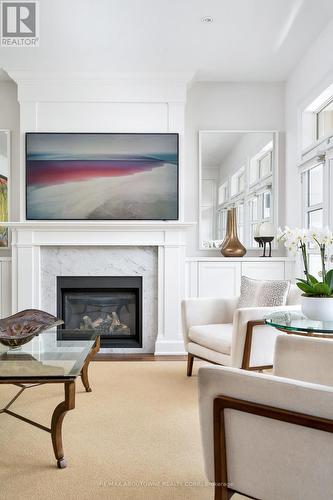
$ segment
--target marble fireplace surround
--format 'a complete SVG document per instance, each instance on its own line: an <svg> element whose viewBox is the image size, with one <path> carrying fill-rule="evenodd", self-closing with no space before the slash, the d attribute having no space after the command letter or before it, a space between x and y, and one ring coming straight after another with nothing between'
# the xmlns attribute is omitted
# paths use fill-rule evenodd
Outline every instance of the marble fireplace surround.
<svg viewBox="0 0 333 500"><path fill-rule="evenodd" d="M143 332L143 348L135 351L140 352L153 352L158 355L185 354L181 329L180 304L184 296L185 270L185 231L194 223L170 222L146 222L142 223L122 222L88 222L27 222L9 223L12 230L12 308L13 312L29 308L37 308L55 312L55 275L142 275L144 280L143 303L143 322L147 335Z"/></svg>
<svg viewBox="0 0 333 500"><path fill-rule="evenodd" d="M41 246L41 309L57 316L56 277L62 276L142 276L143 293L142 316L142 337L143 343L142 348L101 348L101 352L132 353L154 353L157 334L157 292L158 286L157 267L157 246L151 246L103 246L99 247L87 246L82 247L56 246Z"/></svg>

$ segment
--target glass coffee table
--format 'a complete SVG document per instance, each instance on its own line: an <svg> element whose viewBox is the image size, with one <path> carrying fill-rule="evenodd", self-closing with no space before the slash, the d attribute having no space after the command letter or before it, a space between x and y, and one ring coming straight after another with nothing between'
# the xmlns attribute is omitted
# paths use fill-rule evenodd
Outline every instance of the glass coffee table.
<svg viewBox="0 0 333 500"><path fill-rule="evenodd" d="M98 331L80 331L80 340L67 340L71 332L67 330L60 330L61 334L59 339L59 331L49 331L43 333L18 349L10 349L0 345L0 384L10 384L18 386L20 390L4 408L0 409L0 413L5 413L45 431L50 433L54 452L58 468L65 468L67 464L64 457L62 438L62 422L67 411L74 409L75 405L75 380L80 376L86 392L91 392L88 376L88 365L101 346ZM10 408L17 399L26 389L50 383L59 383L64 384L65 399L54 410L49 428L14 412Z"/></svg>
<svg viewBox="0 0 333 500"><path fill-rule="evenodd" d="M333 339L333 322L328 322L311 320L306 317L299 311L281 311L270 314L266 317L265 322L266 324L274 327L279 330L290 334Z"/></svg>

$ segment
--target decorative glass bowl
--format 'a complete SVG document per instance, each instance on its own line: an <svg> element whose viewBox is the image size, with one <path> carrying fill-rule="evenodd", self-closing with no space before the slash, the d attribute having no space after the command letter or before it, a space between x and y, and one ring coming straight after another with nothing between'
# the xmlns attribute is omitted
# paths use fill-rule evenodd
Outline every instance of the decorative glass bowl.
<svg viewBox="0 0 333 500"><path fill-rule="evenodd" d="M35 336L37 336L44 331L56 326L64 323L62 320L46 312L35 309L27 309L8 317L0 320L0 343L11 348L17 348L30 341Z"/></svg>

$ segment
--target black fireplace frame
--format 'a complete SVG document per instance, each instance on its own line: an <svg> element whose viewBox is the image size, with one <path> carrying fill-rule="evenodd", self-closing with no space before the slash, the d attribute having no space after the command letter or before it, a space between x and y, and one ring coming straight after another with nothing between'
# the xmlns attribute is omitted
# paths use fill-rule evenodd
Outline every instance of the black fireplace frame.
<svg viewBox="0 0 333 500"><path fill-rule="evenodd" d="M126 291L135 292L137 299L136 303L135 328L135 335L130 337L117 335L107 336L100 335L102 348L142 348L142 299L143 281L142 276L57 276L57 317L62 318L64 311L64 296L63 291L72 292L80 290L87 292L117 292ZM65 324L57 326L57 340L67 340L85 340L84 330L80 336L80 330L67 330Z"/></svg>

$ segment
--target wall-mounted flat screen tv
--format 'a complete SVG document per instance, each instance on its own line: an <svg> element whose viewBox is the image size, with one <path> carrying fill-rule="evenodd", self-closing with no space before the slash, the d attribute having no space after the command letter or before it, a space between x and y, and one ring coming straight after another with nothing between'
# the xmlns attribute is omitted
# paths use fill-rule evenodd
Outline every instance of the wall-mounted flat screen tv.
<svg viewBox="0 0 333 500"><path fill-rule="evenodd" d="M26 133L26 219L31 220L178 220L178 149L178 134L172 133Z"/></svg>

